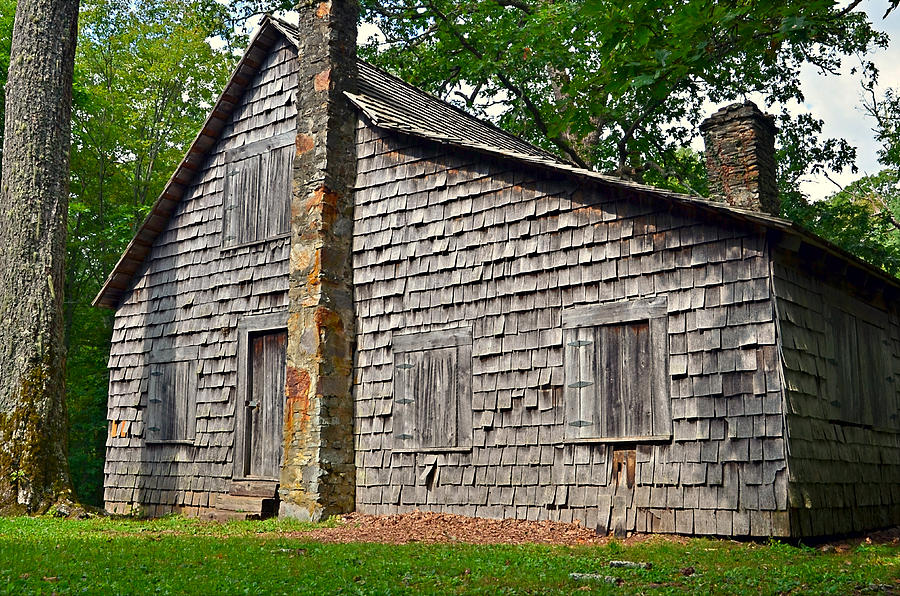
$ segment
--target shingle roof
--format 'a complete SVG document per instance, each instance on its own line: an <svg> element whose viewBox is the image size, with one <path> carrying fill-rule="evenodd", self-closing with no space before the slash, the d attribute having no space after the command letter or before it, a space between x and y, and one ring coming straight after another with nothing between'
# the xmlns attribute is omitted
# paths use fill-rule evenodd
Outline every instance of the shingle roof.
<svg viewBox="0 0 900 596"><path fill-rule="evenodd" d="M359 61L357 93L346 95L375 126L503 158L509 158L550 171L591 181L596 184L635 192L725 215L729 217L790 234L865 269L895 286L900 284L896 279L787 220L717 202L634 183L575 166L492 125L479 120L427 93L365 62ZM163 230L176 205L205 159L268 50L279 37L283 36L296 46L299 33L294 25L266 16L200 132L94 301L94 305L115 308L131 286L133 277L149 253L155 239Z"/></svg>

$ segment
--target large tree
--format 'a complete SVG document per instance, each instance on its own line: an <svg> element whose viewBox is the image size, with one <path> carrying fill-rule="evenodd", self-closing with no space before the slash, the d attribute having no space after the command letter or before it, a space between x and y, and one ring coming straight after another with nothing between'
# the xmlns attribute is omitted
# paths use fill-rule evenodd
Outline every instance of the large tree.
<svg viewBox="0 0 900 596"><path fill-rule="evenodd" d="M13 31L5 108L4 145L0 191L0 507L23 506L29 511L41 511L71 490L66 456L65 353L63 334L63 296L68 192L71 96L79 0L18 0Z"/></svg>

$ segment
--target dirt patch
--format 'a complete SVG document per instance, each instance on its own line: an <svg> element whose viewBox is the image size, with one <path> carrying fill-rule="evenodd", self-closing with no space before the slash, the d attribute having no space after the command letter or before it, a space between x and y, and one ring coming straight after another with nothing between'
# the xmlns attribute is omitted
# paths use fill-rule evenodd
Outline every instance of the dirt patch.
<svg viewBox="0 0 900 596"><path fill-rule="evenodd" d="M417 542L430 543L515 544L528 543L563 545L594 545L607 543L610 539L578 524L544 521L539 522L510 519L501 520L473 518L452 514L415 511L410 513L389 515L371 515L356 513L340 516L337 527L319 529L293 535L328 542L377 542L393 544L401 544ZM646 539L646 536L632 536L624 542Z"/></svg>
<svg viewBox="0 0 900 596"><path fill-rule="evenodd" d="M810 541L810 544L814 545L822 552L845 552L861 544L890 545L900 547L900 526L876 531L863 534L840 538L827 538L820 541Z"/></svg>
<svg viewBox="0 0 900 596"><path fill-rule="evenodd" d="M521 544L530 543L573 546L578 545L600 545L608 543L612 538L606 535L602 535L577 523L507 519L502 520L473 518L454 514L414 511L410 513L389 515L372 515L355 513L339 516L336 527L289 533L288 536L306 538L324 542L376 542L392 544L423 543ZM818 543L819 550L843 552L861 543L900 545L900 527ZM690 540L688 536L633 534L616 540L626 545L651 540L661 540L683 544Z"/></svg>

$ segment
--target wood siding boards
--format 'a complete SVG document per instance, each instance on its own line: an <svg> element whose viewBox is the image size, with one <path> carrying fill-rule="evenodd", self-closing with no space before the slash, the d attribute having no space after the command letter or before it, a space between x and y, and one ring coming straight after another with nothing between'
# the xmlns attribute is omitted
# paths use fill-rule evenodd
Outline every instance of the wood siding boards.
<svg viewBox="0 0 900 596"><path fill-rule="evenodd" d="M226 153L253 147L295 131L293 94L296 86L297 58L295 49L279 40L269 53L259 57L259 70L252 76L206 160L153 244L131 291L125 294L115 317L110 358L109 423L117 432L108 438L105 471L105 500L108 510L122 513L136 509L154 516L178 509L198 513L215 507L216 495L225 492L232 477L238 359L238 325L246 315L285 311L287 304L287 262L290 240L283 238L227 250L222 249L223 199ZM196 433L188 444L148 444L146 425L151 361L162 361L173 353L192 359L196 377Z"/></svg>
<svg viewBox="0 0 900 596"><path fill-rule="evenodd" d="M751 225L745 226L620 189L600 188L580 181L380 129L363 120L358 131L358 170L354 240L355 305L358 324L356 376L357 506L363 512L384 513L422 509L498 518L578 520L592 527L645 531L747 535L788 533L783 429L773 421L781 418L781 387L765 232ZM563 314L588 305L665 297L672 438L662 443L632 443L620 447L634 450L634 487L618 491L612 456L619 445L565 442ZM472 328L472 404L474 425L471 451L429 454L393 448L396 338L425 331L437 337L459 327Z"/></svg>
<svg viewBox="0 0 900 596"><path fill-rule="evenodd" d="M833 265L799 258L794 251L781 248L775 254L773 271L785 380L785 419L787 440L791 521L798 535L838 534L896 525L900 519L900 347L900 319L894 290L874 279L868 285L826 283L824 270ZM771 424L780 425L782 421L772 417Z"/></svg>

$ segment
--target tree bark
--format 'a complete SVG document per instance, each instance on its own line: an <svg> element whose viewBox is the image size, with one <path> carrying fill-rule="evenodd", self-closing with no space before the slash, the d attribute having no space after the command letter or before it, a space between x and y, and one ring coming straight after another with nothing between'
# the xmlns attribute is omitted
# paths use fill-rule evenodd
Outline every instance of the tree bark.
<svg viewBox="0 0 900 596"><path fill-rule="evenodd" d="M15 15L8 81L0 194L0 510L10 511L18 506L29 512L40 512L71 492L66 454L65 349L63 334L63 298L68 192L71 98L79 0L19 0Z"/></svg>

